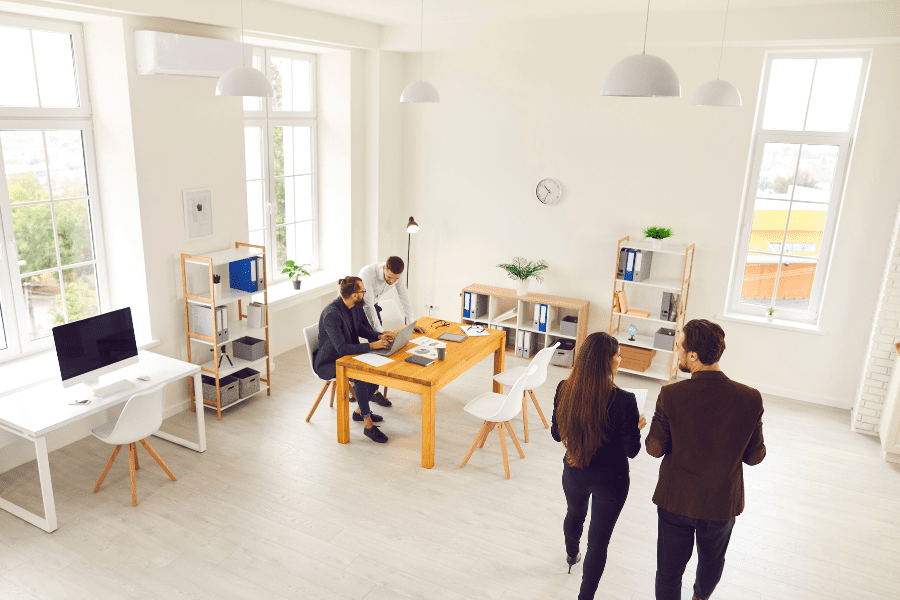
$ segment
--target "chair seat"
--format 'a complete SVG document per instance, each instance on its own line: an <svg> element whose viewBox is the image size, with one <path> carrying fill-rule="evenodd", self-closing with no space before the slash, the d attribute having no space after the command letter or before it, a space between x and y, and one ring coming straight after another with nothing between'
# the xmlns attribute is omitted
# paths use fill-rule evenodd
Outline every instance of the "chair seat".
<svg viewBox="0 0 900 600"><path fill-rule="evenodd" d="M118 420L116 419L108 422L92 429L91 432L93 435L102 441L106 441L114 429Z"/></svg>
<svg viewBox="0 0 900 600"><path fill-rule="evenodd" d="M493 379L498 383L506 387L514 385L522 375L526 372L527 368L526 366L516 366L494 376Z"/></svg>
<svg viewBox="0 0 900 600"><path fill-rule="evenodd" d="M507 397L506 395L492 392L485 392L468 403L464 408L465 411L482 420L488 420L498 413Z"/></svg>

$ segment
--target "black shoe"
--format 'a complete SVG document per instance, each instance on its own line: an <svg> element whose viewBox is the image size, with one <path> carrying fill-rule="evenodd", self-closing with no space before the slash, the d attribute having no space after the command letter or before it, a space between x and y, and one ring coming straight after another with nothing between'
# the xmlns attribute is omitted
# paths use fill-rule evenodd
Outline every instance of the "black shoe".
<svg viewBox="0 0 900 600"><path fill-rule="evenodd" d="M578 563L581 559L581 555L580 552L574 557L567 556L566 561L569 566L569 568L568 573L571 574L571 569L573 565Z"/></svg>
<svg viewBox="0 0 900 600"><path fill-rule="evenodd" d="M370 416L373 422L378 423L383 421L383 417L374 413L370 413ZM359 422L363 422L364 420L360 413L352 412L352 420Z"/></svg>
<svg viewBox="0 0 900 600"><path fill-rule="evenodd" d="M383 433L380 430L377 426L372 426L374 427L364 429L364 434L372 440L377 443L386 443L389 438Z"/></svg>
<svg viewBox="0 0 900 600"><path fill-rule="evenodd" d="M370 401L374 402L382 407L391 407L392 405L391 401L386 398L381 392L375 392L371 398Z"/></svg>

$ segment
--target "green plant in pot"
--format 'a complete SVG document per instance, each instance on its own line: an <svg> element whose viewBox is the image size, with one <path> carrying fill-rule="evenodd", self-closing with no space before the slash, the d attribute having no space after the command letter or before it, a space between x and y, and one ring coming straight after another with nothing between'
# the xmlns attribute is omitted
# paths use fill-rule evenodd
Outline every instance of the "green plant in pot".
<svg viewBox="0 0 900 600"><path fill-rule="evenodd" d="M670 228L662 227L648 227L643 230L644 237L652 240L652 249L660 249L662 245L662 240L670 237L674 234Z"/></svg>
<svg viewBox="0 0 900 600"><path fill-rule="evenodd" d="M519 296L523 296L527 295L528 291L529 280L533 278L539 282L543 282L542 272L549 268L545 260L533 262L520 257L515 257L511 263L502 263L497 266L505 270L508 277L517 281L517 292Z"/></svg>
<svg viewBox="0 0 900 600"><path fill-rule="evenodd" d="M311 265L306 264L300 264L296 263L292 260L287 260L285 263L285 267L282 271L283 274L287 274L292 281L294 289L299 290L301 286L301 282L300 278L303 276L308 276L311 274L304 268Z"/></svg>

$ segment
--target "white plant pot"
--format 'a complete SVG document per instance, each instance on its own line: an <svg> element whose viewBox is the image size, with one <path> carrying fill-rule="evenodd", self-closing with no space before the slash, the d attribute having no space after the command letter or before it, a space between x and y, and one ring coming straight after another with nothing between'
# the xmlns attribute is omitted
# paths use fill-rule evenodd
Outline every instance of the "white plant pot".
<svg viewBox="0 0 900 600"><path fill-rule="evenodd" d="M662 240L656 239L651 239L651 243L652 249L657 250L661 249L662 245Z"/></svg>
<svg viewBox="0 0 900 600"><path fill-rule="evenodd" d="M219 283L214 283L213 286L213 291L214 295L216 298L220 298L222 293L222 284L221 282Z"/></svg>
<svg viewBox="0 0 900 600"><path fill-rule="evenodd" d="M774 322L774 315L772 314L767 314L767 316L766 317L768 322Z"/></svg>
<svg viewBox="0 0 900 600"><path fill-rule="evenodd" d="M529 280L527 279L525 280L518 280L516 285L517 289L517 296L524 296L528 294Z"/></svg>

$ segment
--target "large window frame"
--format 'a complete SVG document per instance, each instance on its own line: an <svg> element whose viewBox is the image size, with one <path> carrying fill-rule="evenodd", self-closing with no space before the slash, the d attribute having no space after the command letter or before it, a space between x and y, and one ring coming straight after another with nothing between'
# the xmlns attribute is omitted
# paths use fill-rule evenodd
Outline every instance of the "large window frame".
<svg viewBox="0 0 900 600"><path fill-rule="evenodd" d="M68 305L62 274L66 270L82 267L93 267L96 275L98 308L101 313L109 306L108 279L106 271L102 221L98 189L91 109L84 60L83 32L80 24L39 18L23 17L0 13L0 26L64 33L72 35L73 63L78 106L69 108L19 107L0 107L0 131L79 131L83 143L86 191L86 196L54 198L52 188L48 199L31 203L57 205L61 203L80 200L87 200L93 257L89 260L64 265L60 264L60 251L55 209L50 211L57 262L55 267L39 270L32 274L57 273L59 281L59 296L64 322L69 322ZM0 363L53 348L53 337L49 335L33 340L29 337L28 310L20 268L18 251L14 231L13 208L26 206L30 203L11 204L2 150L0 147L0 236L0 299L6 347L0 350Z"/></svg>
<svg viewBox="0 0 900 600"><path fill-rule="evenodd" d="M818 51L767 52L766 56L750 154L751 158L737 239L736 254L725 312L760 317L766 316L770 308L774 308L778 319L816 325L821 312L843 200L853 142L857 129L862 101L865 91L871 55L871 51ZM766 252L751 249L751 234L760 175L766 143L799 145L798 166L804 145L820 145L835 146L839 148L825 222L823 228L809 302L806 310L785 309L776 306L784 258L801 264L812 260L790 253L786 236L790 226L790 209L787 215L784 242L777 251ZM792 58L807 59L817 59L851 58L863 59L850 122L846 132L831 132L776 130L762 129L773 61ZM768 255L778 264L773 295L768 306L746 303L741 300L748 257L751 253L755 255ZM804 118L805 129L813 89L811 85ZM800 201L790 198L791 206Z"/></svg>

